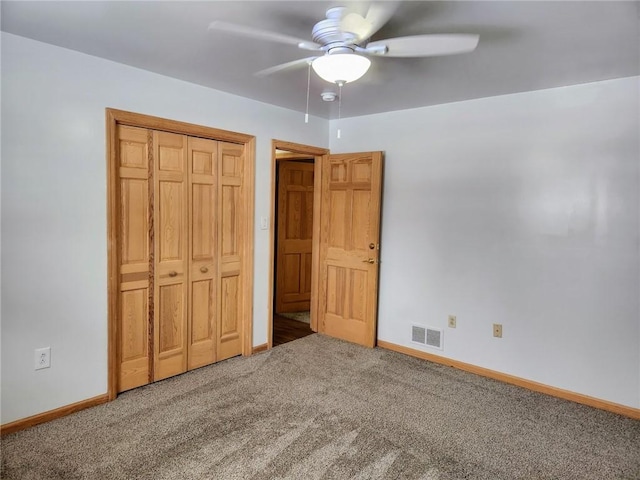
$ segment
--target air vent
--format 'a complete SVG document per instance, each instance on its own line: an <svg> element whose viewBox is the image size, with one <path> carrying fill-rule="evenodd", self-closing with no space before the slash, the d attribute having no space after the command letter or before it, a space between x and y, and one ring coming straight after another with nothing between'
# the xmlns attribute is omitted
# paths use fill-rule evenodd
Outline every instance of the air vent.
<svg viewBox="0 0 640 480"><path fill-rule="evenodd" d="M442 338L443 332L440 330L428 328L427 333L426 344L429 346L441 349L442 347Z"/></svg>
<svg viewBox="0 0 640 480"><path fill-rule="evenodd" d="M412 325L412 333L411 342L443 350L443 337L444 333L442 329L417 325Z"/></svg>
<svg viewBox="0 0 640 480"><path fill-rule="evenodd" d="M412 328L412 342L417 343L424 344L422 345L426 344L426 328L424 327L413 325Z"/></svg>

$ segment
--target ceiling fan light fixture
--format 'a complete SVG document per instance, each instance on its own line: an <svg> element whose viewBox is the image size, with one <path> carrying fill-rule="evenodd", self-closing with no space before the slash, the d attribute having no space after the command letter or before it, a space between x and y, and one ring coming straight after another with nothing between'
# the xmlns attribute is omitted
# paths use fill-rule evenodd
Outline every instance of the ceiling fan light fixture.
<svg viewBox="0 0 640 480"><path fill-rule="evenodd" d="M363 56L351 53L339 53L335 54L327 54L321 57L315 59L312 63L312 67L316 74L326 81L332 83L348 83L359 79L367 72L371 64L370 60Z"/></svg>

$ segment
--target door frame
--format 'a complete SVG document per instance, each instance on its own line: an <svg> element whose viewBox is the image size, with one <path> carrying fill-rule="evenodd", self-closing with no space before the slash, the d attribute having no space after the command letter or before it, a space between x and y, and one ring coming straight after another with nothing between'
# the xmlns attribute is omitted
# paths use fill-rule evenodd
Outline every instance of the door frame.
<svg viewBox="0 0 640 480"><path fill-rule="evenodd" d="M255 136L203 126L110 108L105 108L106 120L107 200L107 249L108 329L108 364L107 393L109 402L117 397L118 367L118 323L119 289L118 282L119 260L118 238L119 202L118 204L119 190L117 156L118 151L117 136L117 125L124 125L240 144L244 145L245 163L243 183L244 211L241 219L247 235L243 237L241 248L243 259L242 275L244 279L242 288L243 310L241 321L243 331L242 356L252 355L253 319L254 250L255 183Z"/></svg>
<svg viewBox="0 0 640 480"><path fill-rule="evenodd" d="M271 349L273 345L273 305L275 298L274 280L275 266L275 236L277 228L275 220L275 208L277 192L276 186L277 162L281 160L291 160L291 158L277 158L277 150L282 150L296 154L314 158L314 187L313 210L312 259L311 290L311 330L318 332L317 319L318 315L319 258L320 226L321 184L322 166L329 153L329 149L273 139L272 144L271 187L270 223L269 234L270 245L269 250L269 267L268 304L267 312L268 338L267 348Z"/></svg>

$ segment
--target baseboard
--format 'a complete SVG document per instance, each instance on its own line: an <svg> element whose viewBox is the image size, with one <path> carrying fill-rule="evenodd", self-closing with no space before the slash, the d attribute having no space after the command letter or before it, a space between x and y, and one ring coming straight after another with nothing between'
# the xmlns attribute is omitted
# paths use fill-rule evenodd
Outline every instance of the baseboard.
<svg viewBox="0 0 640 480"><path fill-rule="evenodd" d="M0 427L0 433L2 436L22 430L39 424L63 417L81 410L102 404L108 402L109 398L108 393L98 396L42 413L2 425Z"/></svg>
<svg viewBox="0 0 640 480"><path fill-rule="evenodd" d="M264 351L268 350L268 343L267 343L253 347L252 352L252 354L255 354Z"/></svg>
<svg viewBox="0 0 640 480"><path fill-rule="evenodd" d="M384 341L378 340L377 345L382 348L394 351L425 360L441 364L500 381L518 386L534 391L618 414L640 420L640 409L626 406L604 400L550 386L522 378L502 373L492 370L426 352Z"/></svg>
<svg viewBox="0 0 640 480"><path fill-rule="evenodd" d="M402 346L381 340L377 340L377 346L389 350L436 363L452 367L482 376L518 386L534 391L611 412L635 419L640 420L640 409L627 406L550 386L452 359ZM108 393L98 396L6 424L0 426L0 432L2 436L12 433L74 413L84 409L99 405L109 401ZM253 354L268 350L267 343L252 348Z"/></svg>
<svg viewBox="0 0 640 480"><path fill-rule="evenodd" d="M2 425L0 427L0 435L6 435L71 414L81 410L102 404L110 401L109 393L85 400L49 411ZM266 343L252 348L252 354L268 350L268 344Z"/></svg>

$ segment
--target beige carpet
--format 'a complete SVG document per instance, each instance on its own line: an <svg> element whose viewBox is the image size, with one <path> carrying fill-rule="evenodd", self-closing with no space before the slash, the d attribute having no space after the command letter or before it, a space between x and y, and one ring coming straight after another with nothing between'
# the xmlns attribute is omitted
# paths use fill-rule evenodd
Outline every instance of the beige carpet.
<svg viewBox="0 0 640 480"><path fill-rule="evenodd" d="M640 422L384 350L363 348L314 334L249 358L236 358L120 395L116 401L2 438L2 477L8 479L102 479L256 479L420 479L427 480L472 479L503 480L526 479L640 479Z"/></svg>

